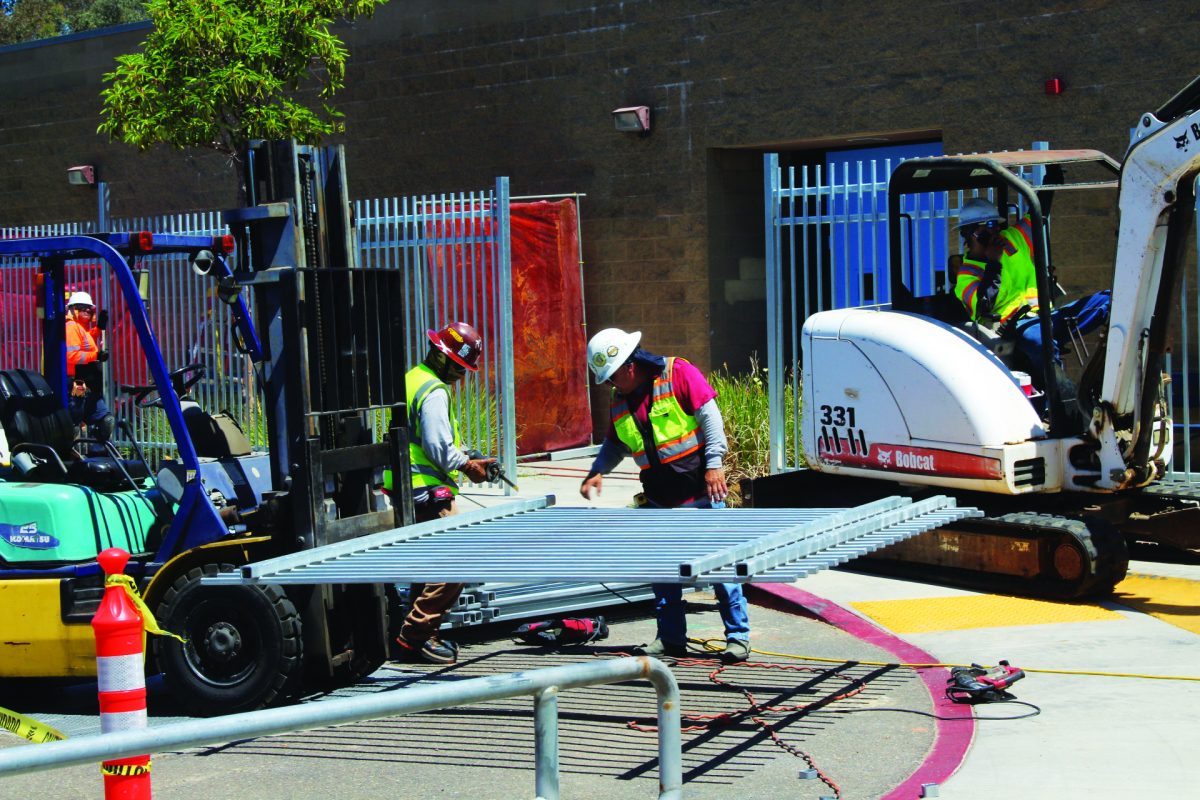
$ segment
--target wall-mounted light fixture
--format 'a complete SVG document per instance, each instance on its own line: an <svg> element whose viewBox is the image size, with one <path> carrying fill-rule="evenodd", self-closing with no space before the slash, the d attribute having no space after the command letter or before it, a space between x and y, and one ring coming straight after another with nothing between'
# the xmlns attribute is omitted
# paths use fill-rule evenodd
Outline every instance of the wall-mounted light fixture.
<svg viewBox="0 0 1200 800"><path fill-rule="evenodd" d="M91 165L81 165L68 168L67 175L69 184L74 185L89 185L95 183L95 168Z"/></svg>
<svg viewBox="0 0 1200 800"><path fill-rule="evenodd" d="M75 186L94 186L97 191L98 210L96 231L104 232L108 231L109 217L109 195L107 183L99 178L97 168L93 165L78 165L69 167L67 171L68 184Z"/></svg>
<svg viewBox="0 0 1200 800"><path fill-rule="evenodd" d="M625 132L647 133L650 129L649 106L634 106L614 109L612 113L616 130Z"/></svg>

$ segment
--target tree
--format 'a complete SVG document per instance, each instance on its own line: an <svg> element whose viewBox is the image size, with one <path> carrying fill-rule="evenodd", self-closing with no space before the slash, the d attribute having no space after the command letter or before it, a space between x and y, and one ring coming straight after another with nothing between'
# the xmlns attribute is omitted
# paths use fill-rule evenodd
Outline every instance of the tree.
<svg viewBox="0 0 1200 800"><path fill-rule="evenodd" d="M296 139L315 144L324 136L343 131L342 115L325 102L344 86L346 48L330 29L335 20L369 16L383 0L148 0L145 7L154 26L138 53L117 57L118 68L103 77L111 85L102 92L103 117L99 132L143 150L161 142L177 148L204 147L237 157L251 139Z"/></svg>
<svg viewBox="0 0 1200 800"><path fill-rule="evenodd" d="M142 0L75 0L67 4L66 22L71 32L79 32L139 21L148 17Z"/></svg>
<svg viewBox="0 0 1200 800"><path fill-rule="evenodd" d="M146 19L142 0L0 0L0 46L90 30Z"/></svg>
<svg viewBox="0 0 1200 800"><path fill-rule="evenodd" d="M1 0L0 5L0 46L57 36L67 32L65 21L66 10L64 4L58 0Z"/></svg>

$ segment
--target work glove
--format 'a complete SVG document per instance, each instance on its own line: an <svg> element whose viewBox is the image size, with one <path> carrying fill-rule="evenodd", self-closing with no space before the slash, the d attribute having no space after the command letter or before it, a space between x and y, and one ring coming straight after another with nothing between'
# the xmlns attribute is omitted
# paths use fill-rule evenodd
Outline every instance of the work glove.
<svg viewBox="0 0 1200 800"><path fill-rule="evenodd" d="M100 350L97 354L96 361L101 363L105 362L109 359L110 353L105 350Z"/></svg>
<svg viewBox="0 0 1200 800"><path fill-rule="evenodd" d="M465 452L469 460L460 470L475 483L493 482L498 478L500 467L496 459L487 457L477 449L470 449Z"/></svg>

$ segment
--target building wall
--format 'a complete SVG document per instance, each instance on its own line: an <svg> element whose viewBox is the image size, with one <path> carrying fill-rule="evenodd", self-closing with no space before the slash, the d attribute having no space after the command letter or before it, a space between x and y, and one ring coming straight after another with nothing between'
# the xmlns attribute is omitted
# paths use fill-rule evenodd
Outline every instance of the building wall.
<svg viewBox="0 0 1200 800"><path fill-rule="evenodd" d="M762 237L754 183L761 187L761 151L856 146L876 140L941 139L947 153L1028 147L1036 139L1060 147L1095 147L1120 158L1140 112L1153 109L1194 77L1190 43L1200 39L1200 5L1180 0L1049 0L732 2L728 0L410 0L384 5L375 15L341 31L351 51L346 90L342 96L352 194L365 197L483 187L497 175L511 176L513 195L581 192L588 330L613 325L643 330L647 346L714 368L754 346L746 330L763 323L726 302L719 289ZM101 79L115 55L136 47L140 29L111 35L0 51L0 225L87 217L94 213L87 192L66 185L62 172L73 163L97 163L112 189L114 214L145 214L234 204L234 173L221 155L158 149L140 155L98 137ZM1073 232L1055 254L1066 284L1084 287L1102 282L1111 250ZM628 105L650 105L653 130L646 136L615 132L610 111ZM1051 76L1063 78L1065 93L1048 98L1042 84ZM1079 222L1099 228L1109 223L1085 208ZM1056 238L1071 222L1056 220Z"/></svg>

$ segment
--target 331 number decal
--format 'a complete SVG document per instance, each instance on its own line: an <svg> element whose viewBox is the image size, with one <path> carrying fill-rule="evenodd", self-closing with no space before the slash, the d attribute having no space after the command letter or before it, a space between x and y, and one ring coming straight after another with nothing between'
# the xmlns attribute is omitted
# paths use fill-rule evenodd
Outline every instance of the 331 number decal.
<svg viewBox="0 0 1200 800"><path fill-rule="evenodd" d="M833 406L827 405L821 405L820 408L821 415L820 424L825 425L843 426L852 428L856 427L855 418L855 411L854 407Z"/></svg>

